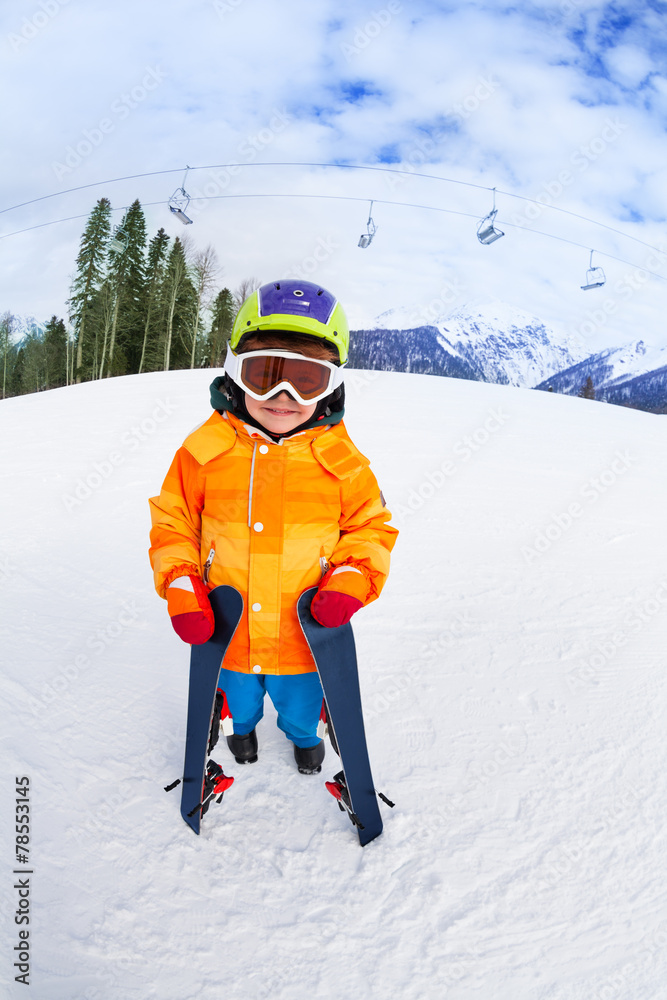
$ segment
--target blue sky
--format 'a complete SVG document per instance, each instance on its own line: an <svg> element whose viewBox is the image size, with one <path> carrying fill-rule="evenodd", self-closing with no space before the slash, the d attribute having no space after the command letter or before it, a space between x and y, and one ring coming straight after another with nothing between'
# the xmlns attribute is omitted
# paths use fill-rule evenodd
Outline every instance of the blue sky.
<svg viewBox="0 0 667 1000"><path fill-rule="evenodd" d="M3 207L123 175L175 170L170 174L96 187L48 199L0 216L0 234L88 212L104 194L119 211L137 196L145 206L150 231L163 225L172 236L185 234L165 205L183 179L183 167L239 163L241 167L194 170L186 177L196 223L186 230L197 246L214 245L223 266L222 280L232 288L250 274L266 281L299 271L337 292L357 327L391 307L417 317L441 301L444 313L498 299L537 317L593 349L640 338L663 345L667 281L648 276L648 270L667 276L667 52L667 2L599 3L577 0L504 5L395 0L371 3L246 0L198 0L101 3L96 0L28 0L3 4L0 14L5 101L3 115ZM83 219L0 240L3 281L0 308L44 318L63 314ZM493 188L504 238L485 248L476 241L477 222L491 209ZM608 276L604 289L581 292L591 248ZM318 167L269 166L275 163L355 164L406 169L404 174ZM371 201L378 233L368 250L357 248Z"/></svg>

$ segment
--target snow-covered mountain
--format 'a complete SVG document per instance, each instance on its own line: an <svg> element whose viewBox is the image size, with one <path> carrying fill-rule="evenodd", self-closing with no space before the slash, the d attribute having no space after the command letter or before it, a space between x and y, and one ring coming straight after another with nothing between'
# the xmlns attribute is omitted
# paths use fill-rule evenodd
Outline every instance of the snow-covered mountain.
<svg viewBox="0 0 667 1000"><path fill-rule="evenodd" d="M504 303L495 302L463 309L451 315L433 316L425 324L424 314L408 308L390 309L379 315L372 328L353 331L350 358L353 367L445 376L554 391L566 395L577 395L588 378L592 380L596 399L659 413L667 412L667 348L652 347L641 340L621 347L608 348L593 355L540 320Z"/></svg>
<svg viewBox="0 0 667 1000"><path fill-rule="evenodd" d="M503 303L491 303L425 323L410 310L390 310L377 317L375 328L353 332L350 364L359 367L442 375L531 388L552 375L581 361L586 353L569 343L538 319Z"/></svg>
<svg viewBox="0 0 667 1000"><path fill-rule="evenodd" d="M500 303L481 308L474 314L453 316L438 326L440 335L439 340L444 348L467 362L481 373L481 380L524 387L532 387L549 375L582 360L586 352L562 340L539 319Z"/></svg>
<svg viewBox="0 0 667 1000"><path fill-rule="evenodd" d="M576 396L589 378L592 382L596 399L663 413L667 405L667 348L653 347L640 340L627 345L606 349L542 381L536 388Z"/></svg>

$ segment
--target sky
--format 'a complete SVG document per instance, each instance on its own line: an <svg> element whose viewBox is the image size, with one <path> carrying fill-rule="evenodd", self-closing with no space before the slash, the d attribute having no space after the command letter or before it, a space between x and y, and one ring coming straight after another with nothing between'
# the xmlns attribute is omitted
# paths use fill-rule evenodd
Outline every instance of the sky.
<svg viewBox="0 0 667 1000"><path fill-rule="evenodd" d="M321 283L340 297L354 329L393 309L394 323L425 323L498 301L536 317L587 352L642 339L659 347L667 344L664 320L667 291L667 2L649 0L623 4L568 0L538 0L517 5L399 0L271 3L266 0L117 0L9 0L0 11L3 89L2 200L0 219L1 309L43 320L64 315L81 232L98 197L110 198L116 224L135 197L144 205L150 235L162 225L172 237L188 234L196 247L214 246L221 262L220 284L233 289L250 276L265 282L294 275ZM191 198L187 230L168 212L169 197L183 184ZM492 210L505 237L483 247L476 238L477 224ZM583 292L592 251L607 280L605 286ZM366 228L371 202L376 234L368 249L356 245Z"/></svg>

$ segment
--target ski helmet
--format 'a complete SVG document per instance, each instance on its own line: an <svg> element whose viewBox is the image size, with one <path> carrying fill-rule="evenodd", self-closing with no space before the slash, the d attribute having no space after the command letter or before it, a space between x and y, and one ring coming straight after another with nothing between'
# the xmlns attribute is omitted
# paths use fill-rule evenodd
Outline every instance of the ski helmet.
<svg viewBox="0 0 667 1000"><path fill-rule="evenodd" d="M245 300L236 316L229 344L235 354L241 338L250 333L268 333L291 332L310 335L326 341L336 349L341 366L348 362L349 328L343 308L332 293L314 283L295 279L285 279L262 285Z"/></svg>

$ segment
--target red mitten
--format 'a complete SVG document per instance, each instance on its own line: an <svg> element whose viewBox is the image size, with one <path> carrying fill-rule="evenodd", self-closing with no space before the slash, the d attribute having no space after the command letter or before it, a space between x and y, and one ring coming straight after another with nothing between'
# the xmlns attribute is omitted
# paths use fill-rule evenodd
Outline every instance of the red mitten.
<svg viewBox="0 0 667 1000"><path fill-rule="evenodd" d="M201 579L195 576L185 576L174 579L167 590L168 611L174 629L181 639L190 644L200 644L206 642L214 632L215 624L213 611L211 607L206 589Z"/></svg>
<svg viewBox="0 0 667 1000"><path fill-rule="evenodd" d="M367 590L366 578L357 568L346 565L330 569L322 579L317 592L311 603L311 615L322 625L329 628L338 627L349 622L354 613L363 606L362 593L365 597Z"/></svg>

